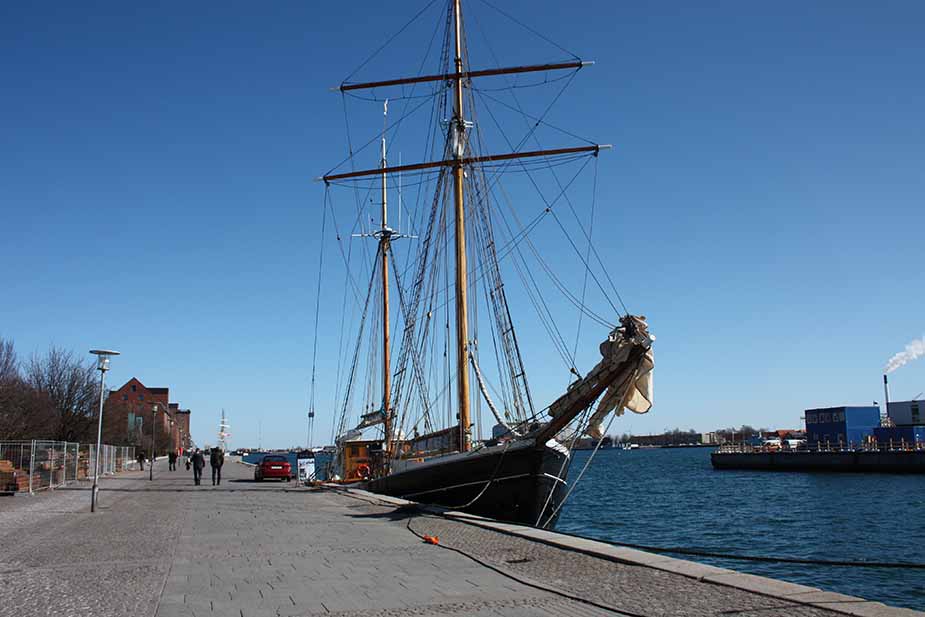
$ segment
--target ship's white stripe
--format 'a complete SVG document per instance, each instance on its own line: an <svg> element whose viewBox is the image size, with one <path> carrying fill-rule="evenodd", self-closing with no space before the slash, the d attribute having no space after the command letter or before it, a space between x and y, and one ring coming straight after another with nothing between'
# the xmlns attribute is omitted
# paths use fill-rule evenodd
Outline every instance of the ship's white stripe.
<svg viewBox="0 0 925 617"><path fill-rule="evenodd" d="M411 493L405 493L399 496L407 498L430 493L441 492L457 488L475 485L480 485L490 481L477 481L453 485L430 490ZM489 482L499 482L527 477L534 475L527 473L495 478ZM556 481L565 484L567 483L560 478L544 472L543 475Z"/></svg>

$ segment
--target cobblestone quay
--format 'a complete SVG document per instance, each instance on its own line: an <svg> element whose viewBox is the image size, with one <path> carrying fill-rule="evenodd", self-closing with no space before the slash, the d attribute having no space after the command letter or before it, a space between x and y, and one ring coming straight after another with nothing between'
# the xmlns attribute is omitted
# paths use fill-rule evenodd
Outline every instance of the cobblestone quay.
<svg viewBox="0 0 925 617"><path fill-rule="evenodd" d="M386 502L367 494L296 488L283 482L253 483L250 467L229 461L221 487L212 487L207 475L203 486L193 486L191 471L167 472L166 463L158 465L153 483L137 471L104 480L97 514L89 514L89 491L83 486L36 495L0 498L0 616L146 616L445 615L566 615L573 617L622 614L639 616L734 615L744 617L922 614L843 596L624 549L598 554L600 544L507 525L450 519ZM421 535L439 536L439 547L422 542Z"/></svg>

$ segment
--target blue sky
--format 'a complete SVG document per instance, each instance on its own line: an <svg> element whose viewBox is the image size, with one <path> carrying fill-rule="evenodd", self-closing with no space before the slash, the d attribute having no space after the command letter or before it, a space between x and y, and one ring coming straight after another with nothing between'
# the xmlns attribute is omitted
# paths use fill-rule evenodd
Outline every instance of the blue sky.
<svg viewBox="0 0 925 617"><path fill-rule="evenodd" d="M705 3L525 2L504 2L505 10L596 66L580 72L549 118L558 126L616 147L599 160L596 242L631 310L647 315L656 336L656 405L650 414L618 420L611 431L642 433L678 426L703 430L734 424L796 426L803 408L880 400L882 365L925 329L925 159L924 7L921 2ZM265 447L304 443L323 188L312 181L346 154L341 97L328 92L425 3L160 3L8 3L0 9L0 217L3 300L0 304L0 335L13 338L23 356L55 344L80 351L101 345L121 350L109 378L120 384L134 375L150 386L170 386L173 399L193 410L193 434L199 442L211 441L222 407L230 414L234 445L254 445L259 421ZM473 28L477 18L501 63L562 58L562 54L474 0L466 4L474 63L492 64ZM361 78L414 74L437 14L431 13L364 69ZM336 343L320 338L318 438L329 436ZM925 361L899 369L891 379L897 400L925 390ZM360 117L353 139L371 138L381 117L372 107L350 105ZM560 393L561 369L540 365L530 371L555 378L536 392L544 404ZM323 302L322 327L336 330L341 309L340 287ZM589 350L605 334L584 327ZM521 336L542 335L527 322Z"/></svg>

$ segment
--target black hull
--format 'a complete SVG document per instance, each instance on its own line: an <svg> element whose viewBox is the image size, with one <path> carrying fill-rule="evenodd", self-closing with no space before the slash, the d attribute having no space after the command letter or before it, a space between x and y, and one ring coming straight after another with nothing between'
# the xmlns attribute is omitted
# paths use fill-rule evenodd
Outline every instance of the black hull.
<svg viewBox="0 0 925 617"><path fill-rule="evenodd" d="M570 461L566 453L547 447L540 449L523 447L514 449L493 448L463 456L457 455L447 456L445 461L436 461L366 482L366 488L372 492L445 507L499 520L533 526L542 525L552 529L558 516L558 508L566 493L566 478ZM546 521L553 512L557 513L550 522Z"/></svg>

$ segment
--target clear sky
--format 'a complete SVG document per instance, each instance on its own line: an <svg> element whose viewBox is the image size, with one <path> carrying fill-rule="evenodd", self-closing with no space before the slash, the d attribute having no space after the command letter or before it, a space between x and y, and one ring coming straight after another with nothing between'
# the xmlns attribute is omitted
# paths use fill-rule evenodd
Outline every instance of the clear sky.
<svg viewBox="0 0 925 617"><path fill-rule="evenodd" d="M557 107L556 124L616 147L599 161L597 244L631 310L647 315L656 336L656 404L650 414L618 420L611 431L643 433L676 426L706 430L731 424L795 427L804 408L881 400L881 369L889 357L925 331L925 36L925 4L915 0L872 2L533 2L510 0L503 8L596 66L580 72ZM199 443L213 441L222 407L231 419L233 445L254 445L260 422L264 447L305 442L322 187L311 181L345 156L341 97L328 92L426 2L233 2L94 2L4 3L0 10L0 335L14 339L21 355L44 351L51 343L82 352L98 345L121 350L109 377L114 387L135 375L149 386L170 386L172 399L193 410L192 432ZM464 9L484 24L502 62L562 57L476 0ZM421 56L389 46L365 72L372 78L416 73ZM323 360L316 436L330 435L330 393L336 349L325 342L318 351ZM894 399L908 398L925 389L925 359L893 373ZM324 301L324 327L336 327L340 291ZM543 405L560 393L559 383L536 392ZM603 332L588 332L592 348Z"/></svg>

